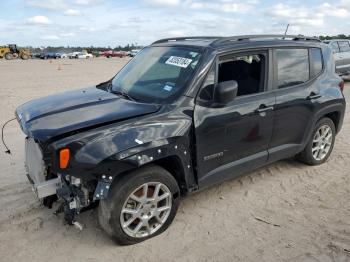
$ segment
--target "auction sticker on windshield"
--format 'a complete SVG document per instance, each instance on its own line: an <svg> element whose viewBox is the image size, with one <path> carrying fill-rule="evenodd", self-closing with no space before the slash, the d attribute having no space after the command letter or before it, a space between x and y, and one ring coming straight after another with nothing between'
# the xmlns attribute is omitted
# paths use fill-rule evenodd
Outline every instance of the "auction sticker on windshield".
<svg viewBox="0 0 350 262"><path fill-rule="evenodd" d="M181 57L174 56L170 56L168 60L164 63L171 65L178 66L178 67L187 68L188 66L192 61L192 59L185 58Z"/></svg>

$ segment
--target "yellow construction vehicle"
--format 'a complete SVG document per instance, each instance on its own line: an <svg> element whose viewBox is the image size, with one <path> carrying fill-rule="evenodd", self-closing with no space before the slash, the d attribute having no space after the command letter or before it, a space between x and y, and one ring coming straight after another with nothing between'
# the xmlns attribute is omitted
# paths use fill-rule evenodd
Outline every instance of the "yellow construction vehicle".
<svg viewBox="0 0 350 262"><path fill-rule="evenodd" d="M5 46L0 46L0 58L4 58L7 60L11 60L16 58L20 58L24 60L26 60L30 58L30 51L26 49L18 49L17 46L18 45L12 44Z"/></svg>

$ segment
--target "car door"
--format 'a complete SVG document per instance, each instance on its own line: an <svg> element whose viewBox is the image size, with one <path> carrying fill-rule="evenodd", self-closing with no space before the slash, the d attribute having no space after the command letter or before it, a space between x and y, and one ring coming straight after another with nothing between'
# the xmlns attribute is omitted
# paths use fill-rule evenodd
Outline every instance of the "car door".
<svg viewBox="0 0 350 262"><path fill-rule="evenodd" d="M203 188L212 184L237 176L246 171L262 165L268 160L268 146L272 135L275 98L273 92L268 92L268 88L271 84L270 70L269 68L271 56L267 50L258 52L263 58L259 80L259 84L258 92L248 94L243 87L249 88L257 83L252 80L240 80L232 78L230 74L235 71L226 66L226 80L237 80L238 84L238 95L241 89L242 95L237 96L233 101L222 107L216 107L211 103L212 95L216 83L220 81L220 72L224 71L223 63L232 57L244 57L248 54L229 54L228 56L218 57L216 64L209 73L205 82L197 98L194 113L194 120L196 144L196 150L198 178L199 187ZM241 63L236 64L236 70L243 65L246 61L238 61ZM244 58L249 62L250 56L257 53L248 53L249 59Z"/></svg>
<svg viewBox="0 0 350 262"><path fill-rule="evenodd" d="M339 46L337 41L331 41L329 44L333 52L333 55L335 63L335 70L337 74L338 74L342 73L338 70L341 70L343 63L343 58L340 52Z"/></svg>
<svg viewBox="0 0 350 262"><path fill-rule="evenodd" d="M339 63L340 64L336 65L337 71L339 71L342 73L346 73L350 71L350 48L349 41L345 41L345 40L343 41L337 41L339 48L340 52L336 54L336 59L337 61L339 58Z"/></svg>
<svg viewBox="0 0 350 262"><path fill-rule="evenodd" d="M312 119L316 111L321 94L318 88L317 79L318 75L322 73L323 67L322 51L318 48L298 48L289 47L283 48L275 49L273 54L274 58L275 76L274 86L276 97L274 127L269 150L269 161L273 162L277 160L292 156L301 151L305 145L307 137L313 127ZM309 60L309 52L310 54L310 63Z"/></svg>

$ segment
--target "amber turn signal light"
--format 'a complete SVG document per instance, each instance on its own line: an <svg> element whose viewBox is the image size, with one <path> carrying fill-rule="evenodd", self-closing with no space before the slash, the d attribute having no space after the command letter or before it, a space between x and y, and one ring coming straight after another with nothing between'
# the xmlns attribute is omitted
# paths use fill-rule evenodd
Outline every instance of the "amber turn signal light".
<svg viewBox="0 0 350 262"><path fill-rule="evenodd" d="M59 155L59 166L62 170L63 169L67 168L69 161L70 157L70 153L69 149L65 148L66 149L61 149Z"/></svg>

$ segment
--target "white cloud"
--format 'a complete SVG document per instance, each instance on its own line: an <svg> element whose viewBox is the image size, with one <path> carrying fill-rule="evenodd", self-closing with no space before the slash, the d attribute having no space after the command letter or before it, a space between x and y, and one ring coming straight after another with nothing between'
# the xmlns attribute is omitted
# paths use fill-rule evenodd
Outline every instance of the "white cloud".
<svg viewBox="0 0 350 262"><path fill-rule="evenodd" d="M330 16L342 18L348 17L350 13L349 12L346 8L341 6L342 5L332 5L328 3L323 3L318 9L319 12L326 16ZM350 0L349 2L348 0L349 4L347 7L350 11Z"/></svg>
<svg viewBox="0 0 350 262"><path fill-rule="evenodd" d="M230 13L244 13L251 9L252 5L243 3L238 3L223 1L202 2L196 1L194 1L189 4L190 8L199 10L201 9L205 9L213 11L225 12Z"/></svg>
<svg viewBox="0 0 350 262"><path fill-rule="evenodd" d="M249 10L250 10L252 6L258 3L258 0L249 0L243 3L237 1L227 0L210 0L212 1L204 0L150 0L146 0L149 4L160 6L181 6L185 9L203 10L232 13L244 13Z"/></svg>
<svg viewBox="0 0 350 262"><path fill-rule="evenodd" d="M348 2L350 4L350 0L343 0L335 4L324 3L318 6L313 6L307 7L303 6L297 7L292 7L288 5L280 3L270 8L266 13L271 16L277 18L282 19L284 23L289 23L294 26L303 26L320 27L324 26L326 17L346 18L346 17L350 16L350 5L348 5L349 10L341 6Z"/></svg>
<svg viewBox="0 0 350 262"><path fill-rule="evenodd" d="M150 0L146 1L149 2L149 3L154 5L175 6L179 5L182 2L179 0Z"/></svg>
<svg viewBox="0 0 350 262"><path fill-rule="evenodd" d="M76 0L75 3L79 5L84 5L88 6L91 5L95 5L101 2L100 0Z"/></svg>
<svg viewBox="0 0 350 262"><path fill-rule="evenodd" d="M39 8L53 11L57 11L62 10L67 8L67 4L63 1L65 0L44 0L46 1L38 0L32 0L26 2L28 5Z"/></svg>
<svg viewBox="0 0 350 262"><path fill-rule="evenodd" d="M70 16L79 16L81 15L81 11L74 9L68 9L64 11L64 14Z"/></svg>
<svg viewBox="0 0 350 262"><path fill-rule="evenodd" d="M266 13L269 16L275 17L283 20L282 23L289 23L293 25L293 26L297 25L302 26L322 26L324 23L324 14L320 12L315 12L305 7L291 7L287 5L280 3L270 8Z"/></svg>
<svg viewBox="0 0 350 262"><path fill-rule="evenodd" d="M78 29L84 32L95 32L98 30L94 27L88 27L82 26L84 27L81 27Z"/></svg>
<svg viewBox="0 0 350 262"><path fill-rule="evenodd" d="M50 19L45 16L39 15L38 16L34 16L27 19L27 24L36 25L45 25L50 24L53 22Z"/></svg>
<svg viewBox="0 0 350 262"><path fill-rule="evenodd" d="M72 37L76 35L75 33L70 32L68 33L61 33L60 36L63 37Z"/></svg>
<svg viewBox="0 0 350 262"><path fill-rule="evenodd" d="M56 40L60 39L59 36L55 35L48 35L41 37L41 39L48 40Z"/></svg>

